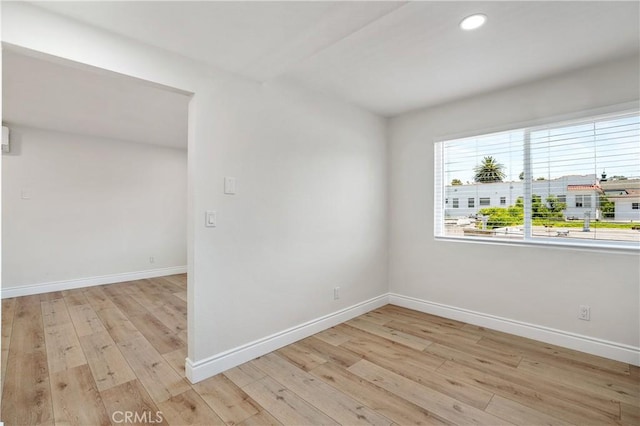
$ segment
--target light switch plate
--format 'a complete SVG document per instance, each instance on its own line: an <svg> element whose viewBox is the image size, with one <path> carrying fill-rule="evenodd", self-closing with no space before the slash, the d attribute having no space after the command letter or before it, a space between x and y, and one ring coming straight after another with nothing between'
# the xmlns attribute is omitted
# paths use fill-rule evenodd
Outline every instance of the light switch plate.
<svg viewBox="0 0 640 426"><path fill-rule="evenodd" d="M235 194L236 192L236 178L234 177L225 177L224 180L224 193L227 194Z"/></svg>
<svg viewBox="0 0 640 426"><path fill-rule="evenodd" d="M217 216L216 211L206 211L205 218L205 226L208 227L216 227L217 223Z"/></svg>

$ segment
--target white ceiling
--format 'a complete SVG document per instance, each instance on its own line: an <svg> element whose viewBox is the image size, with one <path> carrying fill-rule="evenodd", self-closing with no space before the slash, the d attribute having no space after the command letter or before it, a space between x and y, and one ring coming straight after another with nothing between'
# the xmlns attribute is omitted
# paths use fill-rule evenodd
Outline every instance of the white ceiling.
<svg viewBox="0 0 640 426"><path fill-rule="evenodd" d="M40 7L258 81L288 81L350 102L386 117L418 109L625 56L638 55L640 48L640 2L587 1L507 2L379 2L369 1L347 2L167 2L95 1L87 2L35 2ZM3 49L3 122L117 139L186 148L188 96L127 77L74 64L26 56ZM457 27L462 18L477 11L488 15L487 25L473 32L464 32Z"/></svg>
<svg viewBox="0 0 640 426"><path fill-rule="evenodd" d="M384 116L392 116L417 108L436 104L508 86L624 56L637 55L640 50L640 3L604 1L570 2L553 1L517 2L372 2L128 2L35 2L41 7L175 53L260 81L278 79L292 81L353 103ZM457 25L463 17L476 12L486 13L489 19L485 26L473 32L462 32Z"/></svg>
<svg viewBox="0 0 640 426"><path fill-rule="evenodd" d="M21 125L106 138L159 145L184 149L187 145L187 116L189 96L128 77L67 63L57 63L16 53L3 48L3 92L3 123L10 125Z"/></svg>

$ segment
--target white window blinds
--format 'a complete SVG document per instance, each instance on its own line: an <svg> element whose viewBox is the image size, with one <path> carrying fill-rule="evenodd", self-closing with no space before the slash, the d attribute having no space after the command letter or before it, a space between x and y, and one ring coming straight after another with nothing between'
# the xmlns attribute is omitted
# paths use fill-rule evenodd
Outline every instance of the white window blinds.
<svg viewBox="0 0 640 426"><path fill-rule="evenodd" d="M613 243L633 247L640 247L640 212L632 207L640 201L640 116L637 111L633 111L478 136L437 142L435 148L435 237L469 238L493 240L532 240L553 243L572 243L594 245ZM455 207L444 203L445 199L470 200Z"/></svg>

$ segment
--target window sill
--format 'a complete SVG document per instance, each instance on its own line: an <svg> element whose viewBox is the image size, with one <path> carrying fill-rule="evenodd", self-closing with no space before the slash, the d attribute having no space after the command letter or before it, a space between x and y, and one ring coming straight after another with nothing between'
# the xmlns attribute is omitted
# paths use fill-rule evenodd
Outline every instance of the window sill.
<svg viewBox="0 0 640 426"><path fill-rule="evenodd" d="M630 242L631 243L608 242L601 242L594 244L592 240L587 242L578 240L568 240L563 238L558 241L550 241L546 239L537 238L533 238L525 240L517 239L503 239L493 237L489 238L481 236L467 236L463 237L449 236L436 236L433 238L438 241L461 243L482 244L512 246L535 247L582 251L614 253L634 255L640 254L640 243Z"/></svg>

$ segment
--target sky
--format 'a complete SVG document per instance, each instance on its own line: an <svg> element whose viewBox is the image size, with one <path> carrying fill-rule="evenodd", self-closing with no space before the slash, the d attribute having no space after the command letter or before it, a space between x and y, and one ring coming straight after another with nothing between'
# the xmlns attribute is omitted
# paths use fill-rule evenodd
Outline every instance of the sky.
<svg viewBox="0 0 640 426"><path fill-rule="evenodd" d="M600 175L604 170L609 178L617 175L629 178L640 178L640 115L636 113L622 118L604 119L592 122L535 130L530 133L532 173L534 178L552 179L569 175ZM453 179L460 179L464 184L473 182L474 168L481 163L485 156L491 156L504 166L503 172L507 175L504 181L518 181L520 173L524 170L523 153L525 133L524 129L475 137L446 141L445 146L445 183L450 184Z"/></svg>

